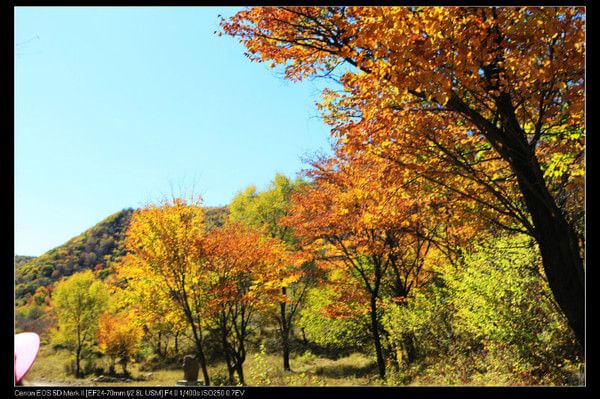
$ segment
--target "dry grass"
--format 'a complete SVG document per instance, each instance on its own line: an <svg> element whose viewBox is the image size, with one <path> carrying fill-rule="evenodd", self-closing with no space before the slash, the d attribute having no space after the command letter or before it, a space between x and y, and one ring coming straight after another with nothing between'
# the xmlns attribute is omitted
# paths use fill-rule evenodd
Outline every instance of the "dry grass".
<svg viewBox="0 0 600 399"><path fill-rule="evenodd" d="M281 357L275 354L267 354L263 352L249 355L244 365L244 369L247 385L262 386L268 385L277 386L335 386L379 385L380 381L376 377L376 367L373 360L362 354L354 353L349 356L335 360L317 357L308 352L301 356L291 357L292 372L283 372ZM110 386L175 386L176 381L183 378L183 372L179 370L162 369L153 371L140 371L140 364L132 364L129 368L132 378L131 382L98 383L94 382L95 375L90 375L82 379L77 379L65 372L65 365L70 361L70 355L66 350L56 349L46 346L41 349L34 365L24 381L25 385L70 385L91 386L95 385ZM214 364L209 366L209 373L212 385L227 385L225 364ZM106 363L102 358L97 365L102 366Z"/></svg>
<svg viewBox="0 0 600 399"><path fill-rule="evenodd" d="M473 373L470 369L474 366L465 364L458 361L417 366L406 369L400 375L389 368L387 381L381 381L377 376L377 369L374 359L360 353L353 353L335 360L317 356L308 351L301 355L292 356L291 360L292 372L284 372L282 368L282 358L278 355L263 352L249 354L244 366L246 381L248 386L326 386L409 385L443 386L454 385L523 385L522 381L517 380L515 375L490 370L480 373ZM77 379L65 372L65 365L71 360L67 350L55 349L48 345L43 345L34 365L24 381L24 385L53 386L67 385L76 386L174 386L177 380L184 378L181 369L160 369L153 371L140 370L141 364L132 364L129 368L133 380L128 382L100 383L93 382L94 374L82 379ZM212 385L228 385L225 364L216 363L209 366L209 373ZM579 385L583 382L578 380L579 372L573 369L570 377L562 383L550 382L549 385ZM96 365L107 368L106 359L99 359Z"/></svg>

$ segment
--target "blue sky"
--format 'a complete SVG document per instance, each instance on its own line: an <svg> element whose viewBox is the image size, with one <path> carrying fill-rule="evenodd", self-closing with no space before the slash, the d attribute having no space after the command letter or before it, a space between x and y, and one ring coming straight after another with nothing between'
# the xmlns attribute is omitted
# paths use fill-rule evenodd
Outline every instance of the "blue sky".
<svg viewBox="0 0 600 399"><path fill-rule="evenodd" d="M251 63L243 54L243 48L234 38L212 34L218 27L218 15L232 15L236 9L204 7L194 8L57 8L15 7L15 254L36 256L65 242L107 216L124 208L140 206L173 194L201 194L207 206L226 205L238 191L252 184L264 188L278 171L292 177L305 166L300 159L316 152L328 152L330 146L329 129L321 120L314 105L323 82L290 83L264 64Z"/></svg>

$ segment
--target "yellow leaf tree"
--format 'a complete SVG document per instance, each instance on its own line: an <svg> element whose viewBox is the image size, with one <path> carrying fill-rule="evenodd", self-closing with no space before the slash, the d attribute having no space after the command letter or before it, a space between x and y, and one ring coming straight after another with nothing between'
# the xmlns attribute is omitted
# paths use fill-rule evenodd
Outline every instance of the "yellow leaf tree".
<svg viewBox="0 0 600 399"><path fill-rule="evenodd" d="M108 290L102 282L96 279L90 270L74 274L56 285L52 297L52 304L56 311L58 319L58 328L55 339L67 347L74 353L75 361L75 376L79 378L84 377L80 364L84 351L89 348L95 343L100 315L105 311L108 303Z"/></svg>
<svg viewBox="0 0 600 399"><path fill-rule="evenodd" d="M297 246L297 241L293 233L293 226L284 225L280 220L289 213L291 195L302 187L306 186L306 182L300 179L293 181L283 175L277 174L266 190L259 192L252 186L236 195L229 206L231 221L240 222L261 230L268 237L281 240L287 244L288 249L287 253L288 265L280 270L281 292L273 306L271 316L277 323L281 342L283 370L291 371L290 360L290 341L295 319L299 309L303 304L309 288L317 282L314 265L304 258L304 254Z"/></svg>
<svg viewBox="0 0 600 399"><path fill-rule="evenodd" d="M178 198L155 205L149 205L134 214L127 232L126 246L130 254L126 256L118 267L120 277L124 279L126 285L137 290L149 289L154 295L148 297L151 301L139 304L137 312L154 312L152 306L158 301L163 304L169 304L172 310L185 320L192 333L205 384L210 385L203 343L204 339L203 333L206 326L206 288L203 269L205 258L202 242L205 238L204 223L204 214L200 200L187 201Z"/></svg>

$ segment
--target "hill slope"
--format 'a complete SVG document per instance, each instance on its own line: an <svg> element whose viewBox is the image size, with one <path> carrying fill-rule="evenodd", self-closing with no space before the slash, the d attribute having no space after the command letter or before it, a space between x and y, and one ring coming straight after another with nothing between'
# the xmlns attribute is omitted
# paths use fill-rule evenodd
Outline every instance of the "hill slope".
<svg viewBox="0 0 600 399"><path fill-rule="evenodd" d="M28 263L30 261L36 257L31 256L27 256L15 255L14 257L14 261L15 269L17 269L24 264Z"/></svg>
<svg viewBox="0 0 600 399"><path fill-rule="evenodd" d="M109 262L114 261L125 253L123 245L126 230L134 210L130 209L125 209L106 218L96 225L70 240L66 243L24 263L15 266L15 290L16 306L24 305L39 287L46 287L65 277L82 270L91 269L101 270L106 268Z"/></svg>

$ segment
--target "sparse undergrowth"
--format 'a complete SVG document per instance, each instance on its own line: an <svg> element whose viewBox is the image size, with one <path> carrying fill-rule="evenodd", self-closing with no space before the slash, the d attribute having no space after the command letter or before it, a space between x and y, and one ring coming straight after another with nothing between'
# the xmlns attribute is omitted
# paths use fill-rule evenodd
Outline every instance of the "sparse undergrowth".
<svg viewBox="0 0 600 399"><path fill-rule="evenodd" d="M476 364L466 364L465 359L444 363L419 363L400 371L391 370L385 382L377 377L376 364L372 358L362 353L353 353L335 360L316 356L310 351L292 356L292 372L282 371L280 355L267 353L263 350L249 356L245 364L248 386L345 386L386 385L390 386L413 385L437 386L444 385L525 385L526 381L520 380L519 376L497 370L493 370L479 373L475 372ZM65 367L69 362L69 353L63 349L56 349L49 346L42 348L36 361L25 381L25 385L52 385L165 386L175 385L177 381L183 378L182 370L169 367L148 371L143 367L143 363L132 364L130 369L131 375L129 381L110 382L95 382L96 375L92 372L84 378L77 379L67 373ZM564 369L564 374L547 380L546 385L579 385L583 383L581 371L575 364ZM225 364L215 363L209 369L213 385L228 385ZM107 369L108 359L100 358L95 363L97 374L103 367Z"/></svg>
<svg viewBox="0 0 600 399"><path fill-rule="evenodd" d="M292 366L292 372L283 372L281 365L281 358L276 354L268 354L263 352L250 355L245 364L248 385L302 386L307 385L379 385L374 377L376 374L374 362L368 357L362 354L354 353L349 356L334 360L316 357L309 352L299 356L293 356L291 360ZM45 385L116 385L163 386L175 385L177 381L183 378L183 372L178 369L163 368L152 371L144 371L141 363L132 364L130 368L131 382L93 382L97 376L93 372L81 379L77 379L65 372L65 365L69 364L70 355L66 350L47 347L41 349L34 365L25 380L25 384ZM216 363L208 368L214 385L227 385L226 368L223 363ZM108 359L98 359L95 363L96 368L108 368Z"/></svg>

